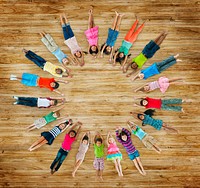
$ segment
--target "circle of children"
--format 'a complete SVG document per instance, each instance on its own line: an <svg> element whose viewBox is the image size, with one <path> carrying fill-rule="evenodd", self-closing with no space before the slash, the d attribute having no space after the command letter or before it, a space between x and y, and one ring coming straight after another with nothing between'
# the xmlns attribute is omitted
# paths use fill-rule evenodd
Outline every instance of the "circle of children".
<svg viewBox="0 0 200 188"><path fill-rule="evenodd" d="M100 56L109 55L109 61L115 65L118 61L124 73L131 71L125 76L130 77L132 81L139 79L147 79L152 76L159 74L179 61L178 55L171 56L161 62L157 62L146 68L141 70L146 61L154 55L160 48L161 44L167 35L166 31L162 32L155 40L151 40L144 48L140 54L131 60L128 59L130 49L145 25L145 22L137 28L138 20L137 18L125 37L120 48L114 52L113 48L119 34L119 28L123 15L116 12L112 27L108 29L108 36L106 41L99 50L98 45L98 26L94 26L93 11L89 9L89 14L88 29L84 32L88 42L88 53L95 58L100 52ZM65 14L60 14L60 20L65 41L63 42L71 49L71 55L65 55L55 42L51 35L44 32L40 33L42 42L47 48L58 60L62 66L57 66L47 61L30 50L22 49L26 57L42 69L57 77L72 77L71 72L67 67L69 64L84 66L84 53L79 46ZM80 131L82 123L80 122L73 123L72 119L62 117L60 112L63 107L53 111L37 120L26 129L30 130L39 129L51 122L61 119L60 122L49 131L42 132L40 138L30 146L29 151L33 151L45 144L51 145L56 137L68 128L69 129L59 150L56 157L50 166L51 174L55 173L60 167L71 149L71 145L75 140ZM140 154L133 144L131 138L132 134L139 138L146 148L151 149L159 153L162 151L156 144L157 141L132 121L127 121L127 128L117 127L115 132L117 141L123 145L130 159L134 164L137 169L142 175L147 175L140 160ZM98 131L92 140L89 131L83 134L78 151L72 175L74 178L78 169L82 163L89 146L89 143L94 142L94 150L95 158L93 164L98 178L103 180L102 176L104 167L104 149L103 138ZM29 86L38 86L41 88L47 88L64 96L61 92L57 90L60 82L66 84L69 82L58 79L50 78L43 78L33 74L23 72L22 76L11 75L9 80L18 80L23 84ZM136 103L133 106L141 106L147 108L180 111L184 112L182 107L173 104L181 104L185 101L181 99L157 99L147 97L143 98L135 98ZM62 97L55 98L53 97L48 98L38 97L20 97L14 96L15 101L14 104L42 108L46 108L64 105L66 99ZM176 129L167 125L166 123L159 119L154 119L153 117L155 110L149 109L142 113L138 113L130 112L133 117L142 121L142 125L150 125L159 130L163 129L167 131L178 133ZM120 163L122 155L118 148L115 140L110 131L107 136L107 160L113 161L116 169L119 176L123 176L122 168ZM167 91L168 87L172 84L181 84L181 78L170 79L163 76L156 81L148 83L136 89L135 92L150 92L158 88L163 93ZM136 73L139 68L140 70Z"/></svg>

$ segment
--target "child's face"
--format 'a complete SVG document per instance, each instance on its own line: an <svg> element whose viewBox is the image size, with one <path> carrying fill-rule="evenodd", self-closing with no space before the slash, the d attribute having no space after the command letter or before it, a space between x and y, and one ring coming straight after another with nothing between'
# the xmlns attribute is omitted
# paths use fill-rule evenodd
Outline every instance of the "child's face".
<svg viewBox="0 0 200 188"><path fill-rule="evenodd" d="M108 142L111 144L113 144L114 143L114 139L113 138L109 138Z"/></svg>
<svg viewBox="0 0 200 188"><path fill-rule="evenodd" d="M131 126L132 130L136 131L136 127L137 126L133 125Z"/></svg>
<svg viewBox="0 0 200 188"><path fill-rule="evenodd" d="M99 148L102 144L100 141L97 141L96 144Z"/></svg>
<svg viewBox="0 0 200 188"><path fill-rule="evenodd" d="M79 51L75 53L75 56L78 58L82 57L81 56L81 55L80 51Z"/></svg>
<svg viewBox="0 0 200 188"><path fill-rule="evenodd" d="M69 135L71 138L75 137L75 133L74 132L70 132Z"/></svg>
<svg viewBox="0 0 200 188"><path fill-rule="evenodd" d="M109 46L107 46L106 49L108 52L111 52L111 47Z"/></svg>
<svg viewBox="0 0 200 188"><path fill-rule="evenodd" d="M139 78L142 79L144 78L144 74L140 73L142 74L139 74Z"/></svg>
<svg viewBox="0 0 200 188"><path fill-rule="evenodd" d="M65 59L62 59L63 64L67 64L69 62L67 58L63 58Z"/></svg>
<svg viewBox="0 0 200 188"><path fill-rule="evenodd" d="M147 91L151 90L150 89L150 87L148 86L144 86L144 90Z"/></svg>
<svg viewBox="0 0 200 188"><path fill-rule="evenodd" d="M83 140L82 143L86 145L88 144L88 140Z"/></svg>
<svg viewBox="0 0 200 188"><path fill-rule="evenodd" d="M145 106L149 103L148 102L147 100L143 100L142 103L143 106Z"/></svg>
<svg viewBox="0 0 200 188"><path fill-rule="evenodd" d="M120 53L119 56L121 58L125 57L124 56L124 53Z"/></svg>
<svg viewBox="0 0 200 188"><path fill-rule="evenodd" d="M56 113L56 111L53 115L54 119L55 118L59 117L59 113Z"/></svg>
<svg viewBox="0 0 200 188"><path fill-rule="evenodd" d="M54 88L56 84L55 82L51 82L50 85L50 86Z"/></svg>
<svg viewBox="0 0 200 188"><path fill-rule="evenodd" d="M65 124L60 124L59 127L62 131L66 126Z"/></svg>
<svg viewBox="0 0 200 188"><path fill-rule="evenodd" d="M122 138L123 141L126 141L127 139L127 135L123 135Z"/></svg>
<svg viewBox="0 0 200 188"><path fill-rule="evenodd" d="M137 69L138 67L138 65L134 62L133 64L132 62L131 68L133 69Z"/></svg>

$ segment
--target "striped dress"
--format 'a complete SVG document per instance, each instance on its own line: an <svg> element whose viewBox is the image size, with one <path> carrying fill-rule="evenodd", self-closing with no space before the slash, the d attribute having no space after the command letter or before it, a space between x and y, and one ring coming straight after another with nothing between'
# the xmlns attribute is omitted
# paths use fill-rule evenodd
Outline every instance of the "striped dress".
<svg viewBox="0 0 200 188"><path fill-rule="evenodd" d="M126 133L127 137L127 140L125 141L121 140L120 135L118 129L116 132L116 137L118 141L119 142L123 145L126 150L127 153L130 154L134 153L136 150L136 149L132 143L131 137L131 133L127 130L128 129L122 128L122 131Z"/></svg>
<svg viewBox="0 0 200 188"><path fill-rule="evenodd" d="M49 133L51 133L54 138L58 136L61 132L61 128L60 130L56 125L54 128L49 131Z"/></svg>

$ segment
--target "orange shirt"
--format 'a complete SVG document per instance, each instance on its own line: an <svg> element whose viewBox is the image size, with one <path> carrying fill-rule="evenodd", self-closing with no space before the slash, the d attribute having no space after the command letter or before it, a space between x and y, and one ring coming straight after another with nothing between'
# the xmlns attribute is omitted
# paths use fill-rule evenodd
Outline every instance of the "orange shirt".
<svg viewBox="0 0 200 188"><path fill-rule="evenodd" d="M55 82L54 78L44 78L40 77L38 81L38 86L41 88L47 88L52 91L55 89L53 88L49 85L53 82Z"/></svg>

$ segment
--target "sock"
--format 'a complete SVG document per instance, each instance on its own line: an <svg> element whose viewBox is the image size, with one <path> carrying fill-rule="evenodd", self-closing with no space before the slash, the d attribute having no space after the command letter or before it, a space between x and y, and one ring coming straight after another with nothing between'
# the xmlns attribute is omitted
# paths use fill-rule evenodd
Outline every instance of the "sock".
<svg viewBox="0 0 200 188"><path fill-rule="evenodd" d="M19 103L17 102L12 103L15 105L16 105Z"/></svg>
<svg viewBox="0 0 200 188"><path fill-rule="evenodd" d="M17 96L13 96L14 99L18 100L18 97Z"/></svg>

